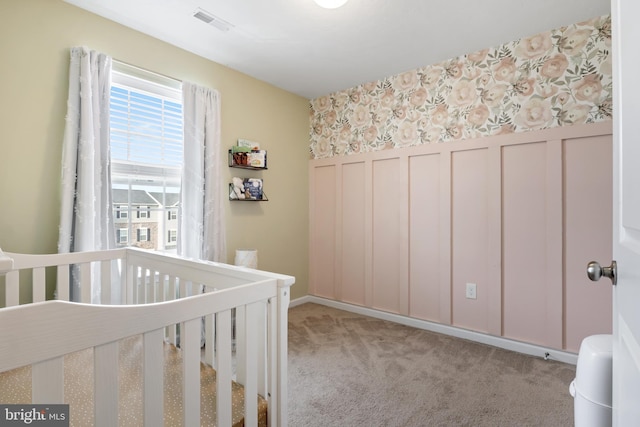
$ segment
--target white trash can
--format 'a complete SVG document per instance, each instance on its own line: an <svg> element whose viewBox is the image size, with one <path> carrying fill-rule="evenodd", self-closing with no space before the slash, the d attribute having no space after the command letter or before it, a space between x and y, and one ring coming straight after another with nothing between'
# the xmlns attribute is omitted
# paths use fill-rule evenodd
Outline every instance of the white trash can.
<svg viewBox="0 0 640 427"><path fill-rule="evenodd" d="M570 385L570 392L574 400L574 419L575 427L606 427L612 425L612 335L594 335L585 338L581 343L576 370L576 377Z"/></svg>

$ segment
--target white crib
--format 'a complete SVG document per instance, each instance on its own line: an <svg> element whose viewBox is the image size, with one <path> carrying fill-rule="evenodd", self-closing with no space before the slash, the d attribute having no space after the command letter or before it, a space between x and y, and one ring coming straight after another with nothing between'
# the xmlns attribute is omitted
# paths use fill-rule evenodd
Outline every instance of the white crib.
<svg viewBox="0 0 640 427"><path fill-rule="evenodd" d="M166 422L163 376L164 363L163 346L178 341L182 364L182 426L201 426L200 370L202 361L215 369L217 426L232 426L232 384L234 380L244 389L244 426L256 426L258 422L258 394L267 401L268 426L287 426L287 315L290 287L296 281L293 277L223 264L183 259L179 257L130 248L105 251L44 255L29 255L0 252L0 286L4 274L5 308L0 309L0 374L30 364L32 377L31 402L20 403L45 404L69 403L65 398L65 356L86 349L93 349L93 423L97 426L118 426L119 399L118 394L119 353L123 341L133 336L142 336L142 418L145 426L161 426ZM69 302L70 284L75 281L79 286L81 302ZM71 425L74 425L74 406L69 406ZM47 292L56 296L55 300L46 300ZM203 352L201 341L203 330L205 343ZM232 310L236 322L232 328Z"/></svg>

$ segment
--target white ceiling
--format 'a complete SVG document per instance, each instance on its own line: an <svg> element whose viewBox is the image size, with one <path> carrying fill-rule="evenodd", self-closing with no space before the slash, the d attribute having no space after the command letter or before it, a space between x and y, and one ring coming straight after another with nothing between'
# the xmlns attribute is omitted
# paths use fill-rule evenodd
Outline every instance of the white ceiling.
<svg viewBox="0 0 640 427"><path fill-rule="evenodd" d="M311 0L64 0L72 4L269 83L307 98L316 97L409 70L436 63L468 53L610 13L610 0L351 0L340 9L322 9ZM225 32L192 17L198 7L231 24L231 28Z"/></svg>

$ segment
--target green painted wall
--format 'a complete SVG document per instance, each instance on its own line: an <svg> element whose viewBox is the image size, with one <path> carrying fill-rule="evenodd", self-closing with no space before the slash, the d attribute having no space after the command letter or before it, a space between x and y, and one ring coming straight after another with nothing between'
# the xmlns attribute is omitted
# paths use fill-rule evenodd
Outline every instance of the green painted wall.
<svg viewBox="0 0 640 427"><path fill-rule="evenodd" d="M232 176L256 176L264 178L264 188L269 198L268 202L228 202L227 207L227 225L228 262L233 262L236 248L258 248L259 268L295 276L297 280L292 292L293 299L307 294L308 277L308 206L309 100L285 91L58 0L1 0L0 5L0 188L0 247L8 252L51 253L57 251L62 143L68 86L69 47L83 45L107 54L118 60L182 80L189 81L219 90L222 101L222 154L226 165L226 150L240 138L258 141L268 152L269 170L255 173L224 168L225 179L230 181Z"/></svg>

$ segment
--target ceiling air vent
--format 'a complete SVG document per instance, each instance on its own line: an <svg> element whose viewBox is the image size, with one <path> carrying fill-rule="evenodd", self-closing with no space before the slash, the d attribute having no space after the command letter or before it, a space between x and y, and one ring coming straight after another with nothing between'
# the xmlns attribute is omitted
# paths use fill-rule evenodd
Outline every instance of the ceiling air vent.
<svg viewBox="0 0 640 427"><path fill-rule="evenodd" d="M200 8L199 8L194 12L193 16L198 19L224 32L229 31L234 26L226 21Z"/></svg>

